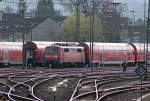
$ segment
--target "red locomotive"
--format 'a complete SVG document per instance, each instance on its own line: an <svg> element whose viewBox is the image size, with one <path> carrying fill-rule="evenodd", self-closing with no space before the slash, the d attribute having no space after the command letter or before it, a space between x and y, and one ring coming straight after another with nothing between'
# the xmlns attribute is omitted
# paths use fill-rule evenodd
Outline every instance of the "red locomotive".
<svg viewBox="0 0 150 101"><path fill-rule="evenodd" d="M55 66L59 65L64 66L72 66L70 65L83 66L85 64L84 49L83 47L79 46L65 46L53 45L55 46L50 46L45 49L45 59L47 66L51 66L51 65Z"/></svg>

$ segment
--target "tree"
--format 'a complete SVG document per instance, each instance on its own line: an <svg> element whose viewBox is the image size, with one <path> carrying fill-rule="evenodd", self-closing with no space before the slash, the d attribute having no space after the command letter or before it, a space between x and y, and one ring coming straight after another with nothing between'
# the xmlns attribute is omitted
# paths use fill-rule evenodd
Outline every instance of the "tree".
<svg viewBox="0 0 150 101"><path fill-rule="evenodd" d="M85 16L81 15L80 18L80 29L79 33L76 33L76 17L74 16L69 16L66 18L61 26L61 32L65 33L63 35L64 40L69 41L90 41L90 18L89 16ZM94 31L95 29L94 33L95 31L94 36L94 41L102 41L102 28L101 21L99 17L95 17L95 20ZM76 36L78 36L79 39L78 40Z"/></svg>
<svg viewBox="0 0 150 101"><path fill-rule="evenodd" d="M94 10L95 16L96 16L100 17L102 25L106 27L103 27L103 35L105 38L105 40L103 41L110 42L119 42L123 40L121 39L122 33L126 32L128 23L127 24L128 20L127 17L122 16L122 12L123 13L125 12L124 7L125 6L120 3L115 3L114 0L94 0L94 4L93 4L93 0L60 0L64 3L65 3L64 7L68 8L71 11L75 11L76 9L77 4L80 4L80 11L84 14L88 16L90 16L93 14L91 13L93 10L93 5L94 5Z"/></svg>
<svg viewBox="0 0 150 101"><path fill-rule="evenodd" d="M25 15L27 11L27 5L26 1L22 0L19 0L18 7L18 14L23 17L25 17Z"/></svg>
<svg viewBox="0 0 150 101"><path fill-rule="evenodd" d="M4 9L4 12L7 14L13 14L14 12L12 11L16 11L14 9L8 6L7 5Z"/></svg>
<svg viewBox="0 0 150 101"><path fill-rule="evenodd" d="M128 28L128 35L131 35L129 36L130 42L144 42L146 39L146 27L148 27L144 25L144 23L145 25L144 20L140 19L138 19L134 22L136 23L134 25L132 21L131 20L129 25Z"/></svg>

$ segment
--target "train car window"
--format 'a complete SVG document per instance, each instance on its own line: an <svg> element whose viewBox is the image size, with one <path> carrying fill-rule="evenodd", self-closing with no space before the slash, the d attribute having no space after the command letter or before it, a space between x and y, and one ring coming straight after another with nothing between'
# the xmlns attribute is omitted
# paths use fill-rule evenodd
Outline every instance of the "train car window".
<svg viewBox="0 0 150 101"><path fill-rule="evenodd" d="M114 52L116 49L114 45L113 48Z"/></svg>
<svg viewBox="0 0 150 101"><path fill-rule="evenodd" d="M116 47L112 46L112 50L115 50L115 48Z"/></svg>
<svg viewBox="0 0 150 101"><path fill-rule="evenodd" d="M116 50L116 46L113 46L113 50Z"/></svg>
<svg viewBox="0 0 150 101"><path fill-rule="evenodd" d="M119 47L115 46L115 50L118 50L118 48Z"/></svg>
<svg viewBox="0 0 150 101"><path fill-rule="evenodd" d="M110 50L114 50L114 46L110 46Z"/></svg>
<svg viewBox="0 0 150 101"><path fill-rule="evenodd" d="M113 45L112 48L113 52L115 50Z"/></svg>
<svg viewBox="0 0 150 101"><path fill-rule="evenodd" d="M104 49L102 44L101 49L102 51Z"/></svg>
<svg viewBox="0 0 150 101"><path fill-rule="evenodd" d="M70 48L69 51L70 52L77 52L77 49Z"/></svg>
<svg viewBox="0 0 150 101"><path fill-rule="evenodd" d="M69 50L70 49L66 48L65 47L64 52L69 52Z"/></svg>
<svg viewBox="0 0 150 101"><path fill-rule="evenodd" d="M82 52L82 49L77 49L77 52Z"/></svg>
<svg viewBox="0 0 150 101"><path fill-rule="evenodd" d="M102 50L102 47L100 45L99 50Z"/></svg>
<svg viewBox="0 0 150 101"><path fill-rule="evenodd" d="M107 49L112 50L112 46L108 46L109 48Z"/></svg>
<svg viewBox="0 0 150 101"><path fill-rule="evenodd" d="M106 46L104 46L104 50L106 50Z"/></svg>
<svg viewBox="0 0 150 101"><path fill-rule="evenodd" d="M123 47L123 50L126 50L126 47Z"/></svg>
<svg viewBox="0 0 150 101"><path fill-rule="evenodd" d="M121 49L119 48L121 47L117 46L117 50Z"/></svg>
<svg viewBox="0 0 150 101"><path fill-rule="evenodd" d="M122 46L121 45L120 50L124 50L124 47Z"/></svg>
<svg viewBox="0 0 150 101"><path fill-rule="evenodd" d="M110 48L107 44L106 49L106 50L110 50Z"/></svg>

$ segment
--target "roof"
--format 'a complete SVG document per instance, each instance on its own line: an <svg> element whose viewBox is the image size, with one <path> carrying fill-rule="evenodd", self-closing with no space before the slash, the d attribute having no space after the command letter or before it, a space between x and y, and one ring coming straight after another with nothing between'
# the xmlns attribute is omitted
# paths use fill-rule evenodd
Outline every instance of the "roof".
<svg viewBox="0 0 150 101"><path fill-rule="evenodd" d="M83 49L83 47L81 46L61 46L55 45L57 46L48 46L51 47L57 47L64 48L68 48L77 49L78 48Z"/></svg>
<svg viewBox="0 0 150 101"><path fill-rule="evenodd" d="M94 42L94 44L93 48L98 51L99 50L134 50L134 49L130 44L124 43L102 43ZM86 42L85 44L87 44L90 48L90 42Z"/></svg>
<svg viewBox="0 0 150 101"><path fill-rule="evenodd" d="M135 45L138 51L144 51L144 43L133 43L133 45ZM150 43L149 46L148 50L150 51ZM146 43L145 45L145 50L146 48Z"/></svg>

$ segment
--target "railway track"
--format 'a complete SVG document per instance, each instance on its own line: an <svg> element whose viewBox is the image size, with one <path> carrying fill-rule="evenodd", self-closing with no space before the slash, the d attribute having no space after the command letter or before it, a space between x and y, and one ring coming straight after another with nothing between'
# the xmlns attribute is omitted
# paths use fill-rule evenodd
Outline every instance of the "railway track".
<svg viewBox="0 0 150 101"><path fill-rule="evenodd" d="M5 99L13 101L45 101L53 100L58 101L62 100L63 101L113 101L112 99L116 98L117 99L117 95L120 94L124 94L128 91L127 95L134 91L139 91L140 89L140 85L138 79L138 77L133 72L133 70L129 70L128 72L124 73L120 70L99 69L94 69L73 68L69 68L65 69L40 69L24 71L25 70L16 70L6 69L7 71L8 70L6 75L5 73L0 75L0 80L4 81L0 84L0 95L1 95L3 99ZM149 92L149 87L150 85L148 81L145 81L143 85L143 92L146 93L145 91ZM137 98L139 98L139 94L137 94ZM115 101L122 101L122 100L113 100ZM5 71L5 69L4 69L1 71ZM110 100L111 96L113 98ZM127 101L129 100L124 100Z"/></svg>
<svg viewBox="0 0 150 101"><path fill-rule="evenodd" d="M22 99L20 100L33 101L38 100L33 94L32 92L34 91L31 91L35 89L32 89L32 85L33 86L37 83L48 78L51 78L52 77L52 73L43 74L42 76L42 74L36 75L38 74L33 75L35 73L32 74L31 72L32 75L31 76L33 76L33 78L30 78L26 79L26 78L22 81L18 80L20 81L13 79L18 75L14 75L10 77L9 78L9 82L12 82L14 84L9 91L8 95L9 99L14 100L18 100ZM27 74L21 74L23 75L21 76L30 75L30 73L29 74L25 73ZM10 96L13 95L17 95L17 97L15 96Z"/></svg>
<svg viewBox="0 0 150 101"><path fill-rule="evenodd" d="M110 94L112 96L117 94L119 93L123 93L127 91L131 91L140 90L140 88L141 84L137 82L140 82L137 77L133 75L134 76L126 77L119 77L117 78L112 76L112 78L87 78L86 80L84 79L80 79L69 101L124 101L122 100L105 100L103 99L110 98ZM143 83L143 89L149 91L150 86L150 82L148 81ZM128 100L123 100L126 101L130 101ZM136 97L139 98L139 97L140 96ZM134 95L133 93L132 95Z"/></svg>

